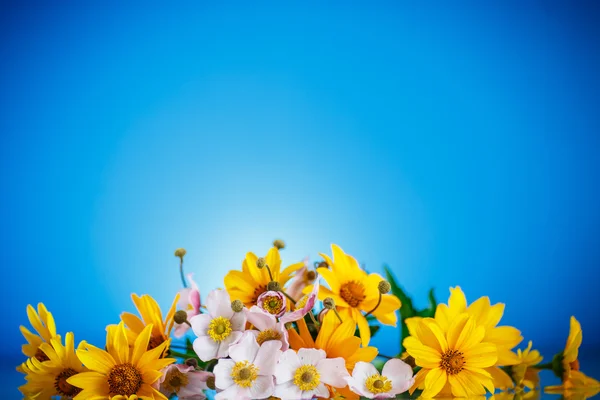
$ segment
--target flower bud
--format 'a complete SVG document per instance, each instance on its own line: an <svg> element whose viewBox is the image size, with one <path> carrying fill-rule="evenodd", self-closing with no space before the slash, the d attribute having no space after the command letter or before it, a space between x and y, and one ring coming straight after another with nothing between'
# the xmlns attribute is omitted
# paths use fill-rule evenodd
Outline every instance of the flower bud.
<svg viewBox="0 0 600 400"><path fill-rule="evenodd" d="M267 284L267 290L270 291L281 291L281 285L276 281L272 281Z"/></svg>
<svg viewBox="0 0 600 400"><path fill-rule="evenodd" d="M316 269L317 268L328 268L329 266L326 261L322 261L317 263L315 262Z"/></svg>
<svg viewBox="0 0 600 400"><path fill-rule="evenodd" d="M215 385L215 379L214 375L212 375L207 378L206 383L207 387L212 390L215 390L216 386Z"/></svg>
<svg viewBox="0 0 600 400"><path fill-rule="evenodd" d="M324 308L329 309L335 309L335 304L334 300L330 297L328 297L323 300L323 304Z"/></svg>
<svg viewBox="0 0 600 400"><path fill-rule="evenodd" d="M179 248L175 250L174 254L176 257L183 258L186 254L187 253L185 249L183 248Z"/></svg>
<svg viewBox="0 0 600 400"><path fill-rule="evenodd" d="M189 358L185 360L185 365L190 366L196 368L198 367L198 363L197 359L193 358Z"/></svg>
<svg viewBox="0 0 600 400"><path fill-rule="evenodd" d="M274 239L273 246L280 250L285 248L285 242L283 240L279 239L275 240Z"/></svg>
<svg viewBox="0 0 600 400"><path fill-rule="evenodd" d="M385 280L381 280L378 285L378 289L381 294L387 294L391 290L391 286L389 282Z"/></svg>
<svg viewBox="0 0 600 400"><path fill-rule="evenodd" d="M241 312L244 308L244 304L238 299L235 300L231 302L231 307L234 312Z"/></svg>
<svg viewBox="0 0 600 400"><path fill-rule="evenodd" d="M316 279L316 275L317 276L315 271L311 270L306 273L306 279L310 282L314 281Z"/></svg>
<svg viewBox="0 0 600 400"><path fill-rule="evenodd" d="M187 319L187 313L181 309L174 314L174 322L178 324L182 324L188 322Z"/></svg>
<svg viewBox="0 0 600 400"><path fill-rule="evenodd" d="M261 269L265 267L266 266L266 262L265 258L261 257L259 258L258 258L256 263L257 267L257 268Z"/></svg>

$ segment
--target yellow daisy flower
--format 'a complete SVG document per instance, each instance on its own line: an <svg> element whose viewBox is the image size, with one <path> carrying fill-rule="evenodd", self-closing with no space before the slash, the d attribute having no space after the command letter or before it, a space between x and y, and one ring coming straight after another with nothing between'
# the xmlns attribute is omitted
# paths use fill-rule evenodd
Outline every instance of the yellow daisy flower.
<svg viewBox="0 0 600 400"><path fill-rule="evenodd" d="M492 394L494 389L492 377L485 369L495 364L497 360L496 344L484 342L485 330L482 326L476 326L475 318L463 313L456 316L445 331L441 328L436 319L426 318L421 320L416 328L416 335L407 337L403 343L409 354L414 357L417 365L422 367L415 377L415 383L410 390L411 395L418 387L424 389L422 397L434 397L440 394L450 394L457 397L465 397L485 395L485 388Z"/></svg>
<svg viewBox="0 0 600 400"><path fill-rule="evenodd" d="M56 332L56 328L54 319L51 313L47 311L46 307L43 303L39 303L37 314L34 308L30 305L27 306L27 314L31 325L37 333L37 335L33 333L24 326L20 326L20 330L28 343L22 346L22 352L29 358L34 357L39 361L45 361L49 359L40 347L42 343L51 343L52 339L56 338L60 339L60 336Z"/></svg>
<svg viewBox="0 0 600 400"><path fill-rule="evenodd" d="M505 304L499 303L491 306L489 297L485 296L478 299L468 306L465 295L459 286L450 289L451 294L449 295L448 305L439 303L435 314L435 318L442 330L446 331L455 317L463 312L475 318L476 325L484 327L485 335L483 341L495 344L498 352L498 357L495 366L488 368L487 372L491 374L494 380L495 386L499 388L508 388L514 386L513 382L509 375L498 367L518 364L520 360L516 353L511 350L523 340L519 330L510 326L497 326L503 316Z"/></svg>
<svg viewBox="0 0 600 400"><path fill-rule="evenodd" d="M142 319L131 313L125 312L121 313L121 319L127 327L126 331L129 343L133 344L138 336L143 332L147 325L153 325L152 333L148 345L148 350L154 349L169 339L174 323L174 316L179 298L179 294L177 294L164 320L163 320L161 310L157 302L149 295L145 295L139 296L133 293L131 297ZM164 350L168 350L168 345Z"/></svg>
<svg viewBox="0 0 600 400"><path fill-rule="evenodd" d="M165 396L151 386L162 376L161 369L173 363L175 359L160 357L169 345L170 339L148 351L148 347L153 329L153 324L147 325L137 337L131 349L123 322L118 325L107 326L106 351L82 341L76 355L91 372L82 372L67 379L68 383L83 390L73 400L95 399L99 400L104 399L155 399L168 400Z"/></svg>
<svg viewBox="0 0 600 400"><path fill-rule="evenodd" d="M532 390L539 388L539 369L533 368L535 366L539 364L543 359L538 350L531 350L532 346L532 341L529 341L527 348L523 350L519 349L516 351L520 362L512 367L512 376L516 384L517 388L516 390L522 390L525 388Z"/></svg>
<svg viewBox="0 0 600 400"><path fill-rule="evenodd" d="M397 320L396 311L401 307L401 302L396 296L388 294L381 295L381 299L379 303L380 295L378 287L380 282L384 280L380 275L373 273L368 275L359 265L355 258L345 253L339 246L332 244L333 260L325 254L321 254L331 269L320 266L317 271L329 285L329 289L321 286L319 292L319 299L323 300L329 296L333 299L340 315L344 321L350 319L357 322L363 346L369 345L370 337L370 329L367 319L360 311L373 314L381 324L396 326ZM312 291L313 285L309 285L303 290L304 294Z"/></svg>
<svg viewBox="0 0 600 400"><path fill-rule="evenodd" d="M47 361L41 362L35 357L30 358L27 362L22 364L22 370L27 374L25 378L28 382L18 389L27 397L39 400L49 400L54 396L62 396L66 398L72 398L82 390L73 386L67 382L68 378L86 370L75 354L73 333L69 332L66 336L65 346L63 346L59 337L55 337L51 339L50 344L46 343L41 343L40 348L47 357Z"/></svg>
<svg viewBox="0 0 600 400"><path fill-rule="evenodd" d="M257 300L260 295L267 291L267 285L272 280L279 283L281 289L289 281L293 273L304 266L303 262L293 264L281 271L281 259L279 251L276 247L272 247L262 261L270 268L257 268L257 261L260 259L252 252L247 253L242 265L242 271L234 270L229 271L224 279L225 287L232 300L239 299L249 308L257 304ZM269 269L272 277L269 274Z"/></svg>
<svg viewBox="0 0 600 400"><path fill-rule="evenodd" d="M570 329L565 348L562 354L562 358L561 363L564 371L563 374L563 379L569 377L571 371L579 371L580 368L578 358L579 348L582 342L582 329L580 324L574 316L571 316L570 321Z"/></svg>
<svg viewBox="0 0 600 400"><path fill-rule="evenodd" d="M377 356L378 352L377 348L373 347L361 347L361 339L353 335L356 330L356 324L353 320L347 319L341 324L333 312L328 312L324 318L317 336L316 340L313 340L305 321L301 319L296 322L298 326L298 332L294 329L288 329L290 347L295 350L303 348L313 348L325 350L328 358L333 358L342 357L345 361L346 368L350 374L358 361L370 362ZM359 397L347 388L335 389L338 394L343 395L350 399L358 398Z"/></svg>

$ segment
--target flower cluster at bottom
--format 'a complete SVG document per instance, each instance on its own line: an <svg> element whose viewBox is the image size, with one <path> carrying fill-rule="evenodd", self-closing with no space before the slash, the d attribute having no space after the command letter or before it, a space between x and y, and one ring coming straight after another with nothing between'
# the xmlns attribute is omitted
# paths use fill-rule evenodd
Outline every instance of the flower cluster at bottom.
<svg viewBox="0 0 600 400"><path fill-rule="evenodd" d="M176 249L183 286L165 316L152 296L131 296L139 315L123 312L119 324L107 326L106 343L102 349L83 341L75 348L74 334L58 335L52 314L40 303L37 310L28 305L27 314L35 333L22 326L21 330L27 342L22 349L28 359L16 369L25 374L26 383L19 388L27 399L45 400L57 397L76 400L95 399L205 399L207 391L215 391L215 400L254 399L274 399L293 400L321 398L350 399L366 398L373 399L393 398L403 393L425 397L470 397L494 394L497 390L528 397L540 388L538 371L549 368L562 380L560 385L546 387L547 393L560 393L566 398L587 398L600 392L600 383L582 372L577 358L583 335L579 323L573 316L565 349L554 356L552 363L542 364L543 357L530 344L524 349L515 349L523 339L516 327L498 326L504 311L504 304L493 304L484 296L469 305L460 287L451 288L448 304L437 304L431 291L429 308L417 311L388 269L386 279L375 273L367 274L357 261L336 245L332 245L332 257L322 253L323 260L311 267L306 260L281 269L280 252L284 242L276 241L265 257L247 253L240 270L229 271L224 280L225 288L211 291L202 305L199 289L191 276L183 273L184 249ZM400 316L400 344L405 351L394 357L385 356L368 343L382 325L396 326ZM183 338L192 332L195 336L193 342L188 336L184 345L173 343L171 337Z"/></svg>

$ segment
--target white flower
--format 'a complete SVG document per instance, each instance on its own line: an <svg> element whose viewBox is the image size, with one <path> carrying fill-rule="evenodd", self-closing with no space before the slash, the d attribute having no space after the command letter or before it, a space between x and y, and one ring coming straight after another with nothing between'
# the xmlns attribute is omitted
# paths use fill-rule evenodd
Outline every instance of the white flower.
<svg viewBox="0 0 600 400"><path fill-rule="evenodd" d="M182 364L172 364L162 370L163 375L155 382L154 386L160 389L161 393L168 397L173 394L177 394L179 400L200 400L207 399L203 391L209 389L206 382L209 378L214 376L211 372L197 371L193 367Z"/></svg>
<svg viewBox="0 0 600 400"><path fill-rule="evenodd" d="M249 310L245 310L248 322L252 324L257 330L248 331L254 334L259 345L260 345L268 341L276 340L281 342L281 350L284 351L288 350L289 346L289 336L284 324L281 322L277 322L276 317L264 311L256 306L252 306Z"/></svg>
<svg viewBox="0 0 600 400"><path fill-rule="evenodd" d="M279 358L281 354L280 347L282 342L276 341L268 341L259 346L252 334L248 332L242 336L239 342L231 346L229 352L230 359L220 359L214 370L216 387L222 391L215 396L215 400L254 399L263 399L272 395L274 388L273 375Z"/></svg>
<svg viewBox="0 0 600 400"><path fill-rule="evenodd" d="M326 385L341 389L347 385L345 378L349 376L345 366L344 358L327 359L325 351L318 349L310 349L302 348L297 353L293 350L288 350L282 354L275 373L276 387L273 395L285 400L311 399L315 397L329 398L329 391Z"/></svg>
<svg viewBox="0 0 600 400"><path fill-rule="evenodd" d="M246 320L245 313L242 312L236 313L232 311L230 297L226 290L212 290L207 297L206 302L208 314L201 314L193 317L190 321L193 330L197 337L193 344L194 350L202 361L206 361L217 358L228 357L229 346L240 339L245 328Z"/></svg>
<svg viewBox="0 0 600 400"><path fill-rule="evenodd" d="M391 359L384 365L381 375L372 364L360 361L356 363L352 373L352 377L347 377L346 380L351 390L361 396L371 399L378 399L393 398L398 394L407 391L414 383L413 372L411 367L400 359Z"/></svg>

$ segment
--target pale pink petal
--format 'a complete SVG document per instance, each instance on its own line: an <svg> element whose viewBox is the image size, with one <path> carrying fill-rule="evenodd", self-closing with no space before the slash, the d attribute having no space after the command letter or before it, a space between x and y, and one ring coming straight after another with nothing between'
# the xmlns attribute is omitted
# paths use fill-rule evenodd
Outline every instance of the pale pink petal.
<svg viewBox="0 0 600 400"><path fill-rule="evenodd" d="M252 399L263 399L268 397L272 395L274 390L274 384L273 379L271 375L267 376L263 376L259 375L250 388L250 395Z"/></svg>
<svg viewBox="0 0 600 400"><path fill-rule="evenodd" d="M305 275L308 269L306 265L298 270L292 279L290 285L287 287L286 292L290 297L297 301L302 297L302 291L306 285Z"/></svg>
<svg viewBox="0 0 600 400"><path fill-rule="evenodd" d="M399 359L389 359L384 366L381 374L391 380L392 384L392 389L390 393L394 396L398 394L406 391L411 387L414 382L413 373L412 368L405 362Z"/></svg>
<svg viewBox="0 0 600 400"><path fill-rule="evenodd" d="M321 381L329 385L337 388L341 388L346 386L345 378L349 376L349 375L345 366L345 360L340 357L337 358L320 360L316 365L317 369L321 376Z"/></svg>
<svg viewBox="0 0 600 400"><path fill-rule="evenodd" d="M276 368L274 374L277 384L282 384L292 380L294 376L295 371L301 366L300 360L297 354L294 350L287 350L282 353L280 357Z"/></svg>
<svg viewBox="0 0 600 400"><path fill-rule="evenodd" d="M189 321L196 336L200 337L201 336L206 336L210 323L213 319L210 315L206 314L201 314L191 318Z"/></svg>
<svg viewBox="0 0 600 400"><path fill-rule="evenodd" d="M374 394L370 392L366 389L364 380L359 380L352 376L344 378L345 380L351 390L355 393L359 395L370 399L374 398Z"/></svg>
<svg viewBox="0 0 600 400"><path fill-rule="evenodd" d="M319 281L317 280L314 284L313 289L309 295L305 305L300 309L287 313L280 318L280 322L285 324L286 323L296 321L302 319L307 313L312 311L313 308L316 301L319 289Z"/></svg>
<svg viewBox="0 0 600 400"><path fill-rule="evenodd" d="M245 330L246 320L246 313L244 312L237 312L230 318L231 326L232 330L237 331L243 331Z"/></svg>
<svg viewBox="0 0 600 400"><path fill-rule="evenodd" d="M194 340L193 344L193 348L196 353L201 360L206 362L207 361L217 358L218 348L219 350L219 344L213 340L208 336L200 336Z"/></svg>
<svg viewBox="0 0 600 400"><path fill-rule="evenodd" d="M178 301L177 308L181 310L187 310L189 304L189 300L190 292L193 290L190 288L184 288L178 291L180 297Z"/></svg>
<svg viewBox="0 0 600 400"><path fill-rule="evenodd" d="M231 319L234 313L231 307L231 302L230 297L226 290L218 289L210 292L207 298L206 306L209 313L211 317L215 318L221 316L227 319Z"/></svg>
<svg viewBox="0 0 600 400"><path fill-rule="evenodd" d="M298 356L301 364L306 365L312 365L316 366L318 362L325 359L326 355L325 351L318 349L307 348L303 348L297 351Z"/></svg>
<svg viewBox="0 0 600 400"><path fill-rule="evenodd" d="M269 328L272 328L276 325L277 321L275 317L256 306L252 306L249 310L246 309L244 310L247 318L247 321L257 328L258 330L262 331Z"/></svg>
<svg viewBox="0 0 600 400"><path fill-rule="evenodd" d="M231 376L231 372L235 364L234 360L226 359L220 359L214 368L215 381L215 385L219 390L224 390L235 384Z"/></svg>
<svg viewBox="0 0 600 400"><path fill-rule="evenodd" d="M253 361L252 361L255 366L259 368L259 375L264 375L271 376L274 374L276 366L281 354L280 347L281 349L281 341L267 341L262 344L259 349Z"/></svg>
<svg viewBox="0 0 600 400"><path fill-rule="evenodd" d="M281 349L283 351L285 351L289 349L289 334L284 324L280 323L277 323L275 330L279 332L281 336L281 340L280 340L282 344Z"/></svg>
<svg viewBox="0 0 600 400"><path fill-rule="evenodd" d="M183 337L190 328L186 323L182 324L175 324L174 334L173 332L173 334L175 338L179 338Z"/></svg>
<svg viewBox="0 0 600 400"><path fill-rule="evenodd" d="M216 394L215 399L216 400L252 400L250 396L250 390L247 388L243 388L234 384L228 387L228 388L221 392Z"/></svg>
<svg viewBox="0 0 600 400"><path fill-rule="evenodd" d="M311 390L311 396L313 396L321 398L329 398L330 396L329 391L325 385L324 383L320 383L312 392Z"/></svg>
<svg viewBox="0 0 600 400"><path fill-rule="evenodd" d="M281 384L276 385L274 391L273 396L280 398L282 400L298 400L311 399L312 397L306 398L302 397L302 392L292 381L288 381Z"/></svg>
<svg viewBox="0 0 600 400"><path fill-rule="evenodd" d="M230 346L240 340L242 336L242 332L238 331L232 331L230 335L220 342L216 357L216 358L220 358L227 357L229 353Z"/></svg>
<svg viewBox="0 0 600 400"><path fill-rule="evenodd" d="M254 335L250 332L245 332L237 343L230 346L229 351L229 357L236 362L247 361L253 363L259 351L259 346L256 340Z"/></svg>
<svg viewBox="0 0 600 400"><path fill-rule="evenodd" d="M187 275L187 277L189 282L192 290L190 293L189 300L193 307L197 315L197 312L198 314L201 306L201 301L200 292L198 287L196 283L193 279L193 274L191 273Z"/></svg>
<svg viewBox="0 0 600 400"><path fill-rule="evenodd" d="M373 364L361 361L356 363L354 368L352 372L352 377L358 382L364 382L368 378L373 375L379 374L379 373Z"/></svg>

